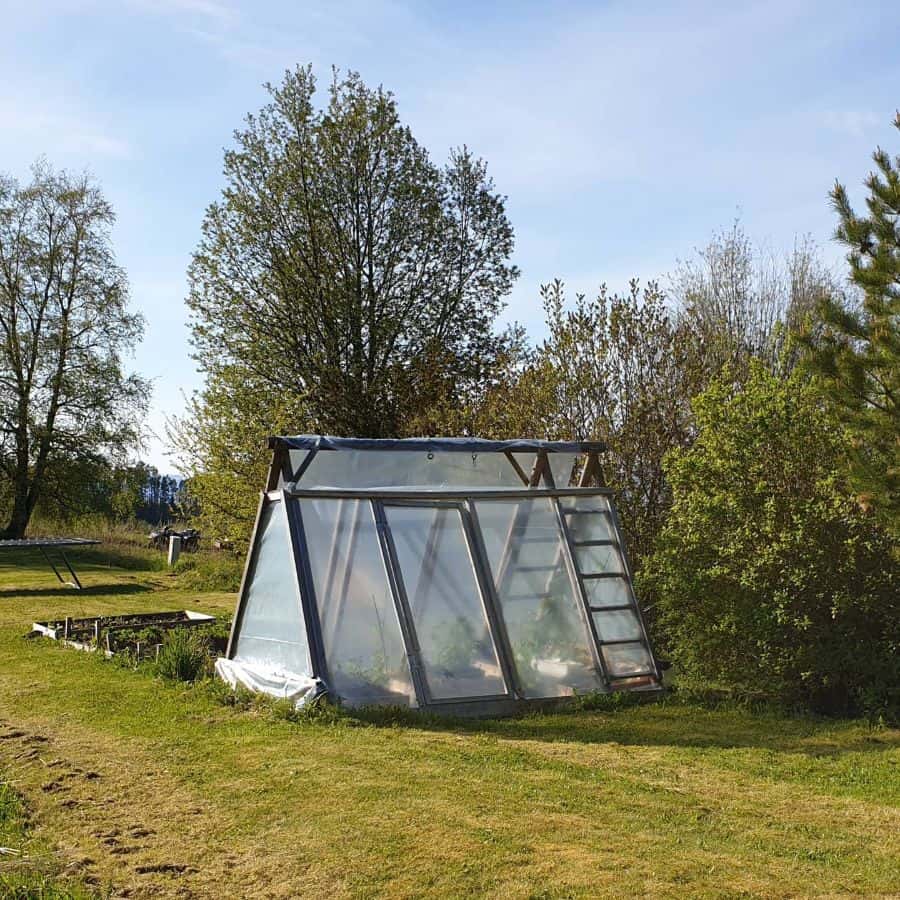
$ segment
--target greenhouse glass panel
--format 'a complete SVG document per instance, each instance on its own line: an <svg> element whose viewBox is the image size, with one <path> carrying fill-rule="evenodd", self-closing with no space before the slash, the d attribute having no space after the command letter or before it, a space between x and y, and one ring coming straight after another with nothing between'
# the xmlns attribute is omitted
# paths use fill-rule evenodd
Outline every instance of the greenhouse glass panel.
<svg viewBox="0 0 900 900"><path fill-rule="evenodd" d="M575 454L552 453L547 455L556 488L564 488L570 485L574 465L576 457Z"/></svg>
<svg viewBox="0 0 900 900"><path fill-rule="evenodd" d="M602 651L607 668L611 676L619 678L651 673L653 666L652 659L646 647L640 643L611 645L603 647Z"/></svg>
<svg viewBox="0 0 900 900"><path fill-rule="evenodd" d="M563 539L552 500L544 497L517 501L477 501L476 511L523 695L529 698L552 698L600 689L603 685L591 650L592 638L585 622L580 600L569 576L565 561Z"/></svg>
<svg viewBox="0 0 900 900"><path fill-rule="evenodd" d="M330 682L339 695L352 703L382 703L412 705L415 700L404 643L384 564L370 501L324 499L299 500Z"/></svg>
<svg viewBox="0 0 900 900"><path fill-rule="evenodd" d="M589 605L595 607L625 606L632 603L632 594L628 584L624 578L584 579L584 583Z"/></svg>
<svg viewBox="0 0 900 900"><path fill-rule="evenodd" d="M300 605L295 568L285 512L281 501L267 503L262 511L256 541L256 550L248 576L240 618L240 624L235 655L251 663L303 675L311 671L307 640Z"/></svg>
<svg viewBox="0 0 900 900"><path fill-rule="evenodd" d="M536 460L536 454L532 453L515 452L511 454L528 480L531 476ZM521 478L518 486L522 486Z"/></svg>
<svg viewBox="0 0 900 900"><path fill-rule="evenodd" d="M327 487L364 488L390 487L402 484L408 487L522 487L522 481L504 453L478 453L407 451L386 451L375 453L359 450L331 451L318 451L298 483L303 488Z"/></svg>
<svg viewBox="0 0 900 900"><path fill-rule="evenodd" d="M310 451L305 450L289 449L288 454L289 466L292 473L296 473L303 464L309 455Z"/></svg>
<svg viewBox="0 0 900 900"><path fill-rule="evenodd" d="M579 512L608 512L610 507L608 500L605 496L599 495L593 495L589 496L580 496L562 497L560 501L564 512L578 511Z"/></svg>
<svg viewBox="0 0 900 900"><path fill-rule="evenodd" d="M385 506L385 513L392 534L412 622L416 634L428 689L432 698L442 700L505 694L506 690L464 530L460 509L456 506L417 506Z"/></svg>
<svg viewBox="0 0 900 900"><path fill-rule="evenodd" d="M609 540L607 541L615 541L616 537L611 518L606 511L584 511L566 514L566 523L574 542ZM605 505L605 498L600 498Z"/></svg>
<svg viewBox="0 0 900 900"><path fill-rule="evenodd" d="M596 630L601 641L640 640L642 636L642 630L636 615L632 610L616 610L607 612L593 612L593 618Z"/></svg>
<svg viewBox="0 0 900 900"><path fill-rule="evenodd" d="M579 568L583 574L622 573L623 569L622 560L617 548L613 546L576 546L575 551Z"/></svg>

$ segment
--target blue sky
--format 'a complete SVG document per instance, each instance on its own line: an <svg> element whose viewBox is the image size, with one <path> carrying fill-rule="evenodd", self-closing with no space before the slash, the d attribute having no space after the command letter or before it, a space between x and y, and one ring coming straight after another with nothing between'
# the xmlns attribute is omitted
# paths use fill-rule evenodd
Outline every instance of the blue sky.
<svg viewBox="0 0 900 900"><path fill-rule="evenodd" d="M522 272L506 313L541 337L540 284L559 276L574 290L593 292L602 281L620 289L630 276L661 277L739 215L753 239L787 250L797 235L812 234L828 260L838 263L841 251L830 241L834 220L825 196L836 177L849 184L857 198L875 145L897 148L896 134L889 124L900 101L900 4L871 2L860 8L845 2L679 3L272 2L256 4L234 0L0 0L4 35L0 66L0 170L26 179L30 162L44 154L53 165L96 174L119 216L113 238L120 261L129 274L134 302L148 318L147 334L132 364L155 381L146 458L164 470L174 469L165 455L164 417L182 410L181 390L198 386L185 329L185 272L206 206L220 191L222 151L244 115L266 102L262 82L279 81L285 68L311 61L324 84L332 66L357 69L368 83L382 83L396 94L402 116L437 161L462 142L487 159L517 232L516 260Z"/></svg>

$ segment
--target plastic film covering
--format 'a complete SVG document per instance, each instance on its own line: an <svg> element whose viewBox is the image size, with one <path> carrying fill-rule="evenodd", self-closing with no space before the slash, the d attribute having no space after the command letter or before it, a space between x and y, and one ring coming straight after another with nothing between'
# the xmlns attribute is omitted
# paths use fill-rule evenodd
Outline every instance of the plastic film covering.
<svg viewBox="0 0 900 900"><path fill-rule="evenodd" d="M271 696L293 700L294 705L298 708L311 702L324 691L324 686L319 679L301 675L295 675L236 660L220 658L215 665L216 673L234 689L239 685L254 691L265 693Z"/></svg>
<svg viewBox="0 0 900 900"><path fill-rule="evenodd" d="M311 568L330 686L338 695L351 704L377 703L409 706L415 704L415 696L397 614L383 562L371 503L367 500L323 499L299 501Z"/></svg>
<svg viewBox="0 0 900 900"><path fill-rule="evenodd" d="M503 695L506 688L465 536L460 510L456 507L386 506L385 512L393 536L403 582L430 696L436 700Z"/></svg>
<svg viewBox="0 0 900 900"><path fill-rule="evenodd" d="M521 479L504 453L475 453L416 451L384 451L376 453L361 450L319 451L296 484L302 488L335 487L363 489L395 486L434 488L461 487L465 488L522 487Z"/></svg>
<svg viewBox="0 0 900 900"><path fill-rule="evenodd" d="M534 439L494 440L470 437L430 437L395 439L385 438L357 438L304 434L306 435L270 437L270 447L280 444L295 449L384 451L395 450L403 452L425 451L430 452L470 452L480 453L531 452L546 451L550 453L565 453L604 452L607 445L596 441L553 441Z"/></svg>
<svg viewBox="0 0 900 900"><path fill-rule="evenodd" d="M570 577L565 561L563 540L552 499L536 498L531 500L513 501L484 500L476 503L477 514L520 682L527 698L551 698L604 689L591 649L592 638L584 619L583 606Z"/></svg>
<svg viewBox="0 0 900 900"><path fill-rule="evenodd" d="M256 550L248 578L233 658L267 672L282 672L298 676L311 675L311 668L305 628L302 617L293 556L283 502L269 502L263 508L257 536Z"/></svg>

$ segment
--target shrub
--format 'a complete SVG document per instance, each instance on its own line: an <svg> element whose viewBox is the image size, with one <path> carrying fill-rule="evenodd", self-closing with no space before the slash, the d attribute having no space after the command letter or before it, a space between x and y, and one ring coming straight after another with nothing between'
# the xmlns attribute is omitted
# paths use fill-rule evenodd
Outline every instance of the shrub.
<svg viewBox="0 0 900 900"><path fill-rule="evenodd" d="M207 639L203 636L185 628L175 628L166 634L162 642L156 662L156 671L164 678L176 681L191 682L206 674L209 668L210 658Z"/></svg>
<svg viewBox="0 0 900 900"><path fill-rule="evenodd" d="M797 374L780 381L756 365L742 390L720 380L695 400L698 434L693 447L672 453L665 466L674 491L672 512L641 578L642 587L658 597L658 645L671 655L682 684L689 688L724 687L744 696L772 698L834 715L862 711L895 715L900 701L898 571L889 537L855 501L842 473L842 434L812 388Z"/></svg>

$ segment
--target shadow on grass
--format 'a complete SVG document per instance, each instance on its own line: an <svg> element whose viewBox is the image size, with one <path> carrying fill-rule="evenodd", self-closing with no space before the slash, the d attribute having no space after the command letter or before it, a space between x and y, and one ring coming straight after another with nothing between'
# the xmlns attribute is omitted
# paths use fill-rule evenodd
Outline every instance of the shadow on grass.
<svg viewBox="0 0 900 900"><path fill-rule="evenodd" d="M19 588L6 588L0 589L0 600L11 598L28 598L49 597L60 598L64 597L83 598L94 596L129 595L153 592L154 586L147 584L142 584L113 582L115 583L85 584L81 590L77 590L69 586L57 583L55 587Z"/></svg>
<svg viewBox="0 0 900 900"><path fill-rule="evenodd" d="M448 718L402 710L378 708L355 709L344 714L363 723L379 727L405 727L430 731L492 735L503 739L569 743L723 749L751 748L816 756L839 756L849 752L884 752L900 747L900 732L867 727L859 720L835 720L806 715L791 715L772 709L754 709L727 703L710 706L663 697L653 698L624 695L597 698L596 707L589 709L568 708L501 719L474 719Z"/></svg>
<svg viewBox="0 0 900 900"><path fill-rule="evenodd" d="M159 572L167 569L165 556L148 549L109 544L101 545L62 548L76 572L83 570L115 568L131 571ZM36 569L50 568L44 556L38 550L29 549L25 550L6 551L0 561L0 572L5 568L27 567ZM48 548L47 553L61 571L64 565L57 549Z"/></svg>

